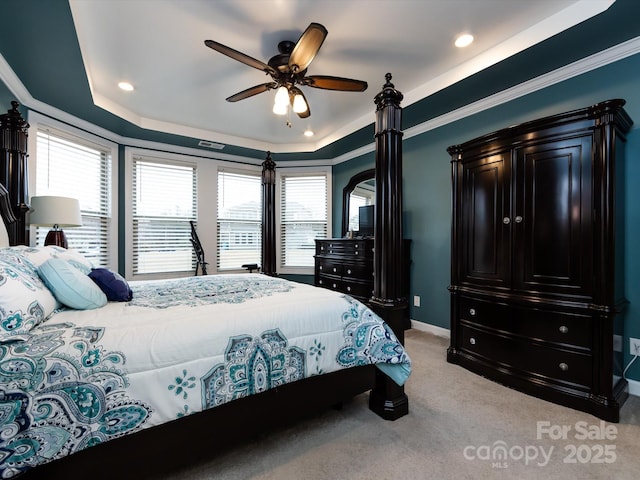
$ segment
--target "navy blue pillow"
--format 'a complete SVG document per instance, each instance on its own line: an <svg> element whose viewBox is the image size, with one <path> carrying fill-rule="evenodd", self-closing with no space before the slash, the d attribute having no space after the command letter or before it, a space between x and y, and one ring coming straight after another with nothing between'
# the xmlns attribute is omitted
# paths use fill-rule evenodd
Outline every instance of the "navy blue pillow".
<svg viewBox="0 0 640 480"><path fill-rule="evenodd" d="M119 274L106 268L93 268L88 276L96 283L105 294L109 301L130 301L133 295L132 291L126 280Z"/></svg>

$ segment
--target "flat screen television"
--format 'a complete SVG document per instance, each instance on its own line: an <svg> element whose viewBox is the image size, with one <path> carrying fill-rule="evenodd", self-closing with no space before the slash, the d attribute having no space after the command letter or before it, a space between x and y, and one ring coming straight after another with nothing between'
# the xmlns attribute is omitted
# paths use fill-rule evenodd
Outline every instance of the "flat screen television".
<svg viewBox="0 0 640 480"><path fill-rule="evenodd" d="M370 237L374 235L374 218L375 220L374 211L374 205L368 205L359 207L359 228L358 235L361 237Z"/></svg>

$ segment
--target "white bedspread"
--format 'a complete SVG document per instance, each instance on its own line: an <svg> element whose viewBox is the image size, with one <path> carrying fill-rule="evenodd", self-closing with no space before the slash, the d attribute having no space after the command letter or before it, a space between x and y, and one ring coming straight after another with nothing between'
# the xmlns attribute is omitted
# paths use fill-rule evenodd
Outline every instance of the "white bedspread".
<svg viewBox="0 0 640 480"><path fill-rule="evenodd" d="M324 289L257 274L195 277L169 281L132 282L133 301L125 303L110 302L104 308L83 311L67 310L57 313L34 329L27 341L0 344L0 478L10 477L31 467L108 440L300 379L365 364L375 364L398 383L403 384L410 372L410 359L389 328L368 308L347 296Z"/></svg>

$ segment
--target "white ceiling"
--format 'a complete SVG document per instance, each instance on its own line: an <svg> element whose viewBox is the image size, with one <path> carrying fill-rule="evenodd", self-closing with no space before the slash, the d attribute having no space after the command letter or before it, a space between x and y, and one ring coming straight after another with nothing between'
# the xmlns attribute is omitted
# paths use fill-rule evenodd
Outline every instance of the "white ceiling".
<svg viewBox="0 0 640 480"><path fill-rule="evenodd" d="M69 0L94 103L140 127L228 144L276 152L313 151L374 122L374 96L381 90L386 72L392 73L394 86L404 94L404 107L496 63L607 9L615 0L202 0ZM302 86L311 108L311 116L303 120L293 114L290 129L285 124L286 118L271 113L275 91L269 91L232 104L224 98L250 87L272 80L265 74L205 47L204 40L212 39L266 63L277 51L277 42L297 39L311 21L323 24L330 33L308 70L308 75L332 75L367 81L370 87L363 93L329 91ZM452 45L457 34L472 33L476 40L471 46L461 50ZM123 79L132 83L136 89L128 94L116 87ZM302 135L307 127L316 133L310 140Z"/></svg>

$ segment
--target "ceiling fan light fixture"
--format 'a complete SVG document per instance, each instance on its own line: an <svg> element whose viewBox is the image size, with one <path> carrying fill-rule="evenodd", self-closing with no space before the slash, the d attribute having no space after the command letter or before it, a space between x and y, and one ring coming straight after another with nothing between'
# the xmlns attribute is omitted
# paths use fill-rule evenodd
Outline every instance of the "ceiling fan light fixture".
<svg viewBox="0 0 640 480"><path fill-rule="evenodd" d="M287 113L287 109L288 105L286 104L283 105L276 102L273 107L273 113L279 115L284 115Z"/></svg>
<svg viewBox="0 0 640 480"><path fill-rule="evenodd" d="M283 106L286 108L289 102L289 94L288 89L284 86L282 86L278 88L278 89L275 96L274 109L275 112L275 106Z"/></svg>
<svg viewBox="0 0 640 480"><path fill-rule="evenodd" d="M307 111L308 110L308 106L304 98L300 93L296 93L294 96L293 101L293 111L296 113L303 113Z"/></svg>

